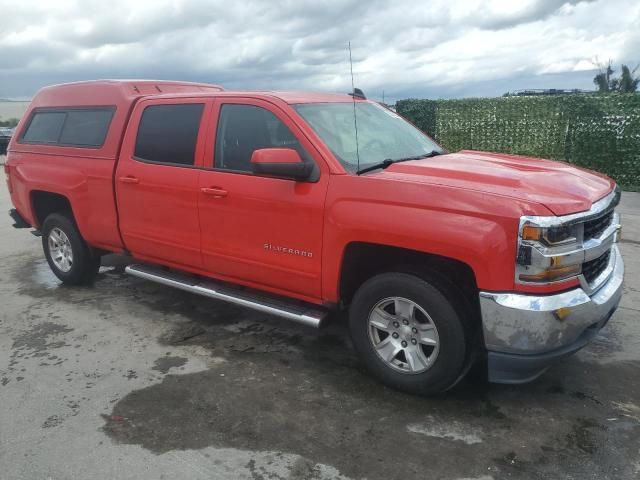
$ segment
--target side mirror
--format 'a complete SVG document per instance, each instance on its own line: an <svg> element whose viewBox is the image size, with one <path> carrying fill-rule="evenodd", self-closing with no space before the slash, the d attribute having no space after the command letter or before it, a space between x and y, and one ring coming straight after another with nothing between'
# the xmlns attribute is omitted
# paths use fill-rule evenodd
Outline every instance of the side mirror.
<svg viewBox="0 0 640 480"><path fill-rule="evenodd" d="M289 148L263 148L254 151L251 158L252 169L254 173L262 175L299 180L308 180L313 170L313 165L309 163L304 162L296 150Z"/></svg>

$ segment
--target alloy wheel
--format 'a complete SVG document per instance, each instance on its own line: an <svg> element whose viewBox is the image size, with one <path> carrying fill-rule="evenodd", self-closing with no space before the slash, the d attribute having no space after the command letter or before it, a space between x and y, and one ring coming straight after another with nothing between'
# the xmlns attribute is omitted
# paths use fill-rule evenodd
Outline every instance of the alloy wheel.
<svg viewBox="0 0 640 480"><path fill-rule="evenodd" d="M377 303L370 312L368 320L369 337L377 354L388 366L403 373L414 374L422 373L432 367L438 355L440 343L437 328L428 313L414 301L400 297L389 297Z"/></svg>

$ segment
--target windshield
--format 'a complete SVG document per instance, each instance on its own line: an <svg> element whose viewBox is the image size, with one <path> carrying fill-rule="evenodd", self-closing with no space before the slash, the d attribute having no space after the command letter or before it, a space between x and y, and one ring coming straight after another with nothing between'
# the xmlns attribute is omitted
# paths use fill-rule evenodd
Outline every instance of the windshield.
<svg viewBox="0 0 640 480"><path fill-rule="evenodd" d="M444 150L432 140L392 111L372 102L356 102L356 109L359 161L360 170L388 159L395 160L429 154L434 151L442 154ZM347 170L354 172L358 170L353 103L315 103L294 105L297 111L321 138Z"/></svg>

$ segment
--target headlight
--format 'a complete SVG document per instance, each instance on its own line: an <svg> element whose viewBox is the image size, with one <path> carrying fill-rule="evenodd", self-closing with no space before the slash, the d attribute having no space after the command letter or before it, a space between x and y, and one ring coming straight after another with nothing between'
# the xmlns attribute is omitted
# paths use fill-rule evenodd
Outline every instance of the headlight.
<svg viewBox="0 0 640 480"><path fill-rule="evenodd" d="M523 217L520 222L516 271L516 282L521 283L550 283L568 279L580 275L583 257L582 251L583 223L561 224L556 217L536 217L537 222L530 217Z"/></svg>
<svg viewBox="0 0 640 480"><path fill-rule="evenodd" d="M570 226L541 227L536 225L526 224L522 227L521 238L526 241L540 242L548 246L556 246L576 243L581 232L581 224Z"/></svg>

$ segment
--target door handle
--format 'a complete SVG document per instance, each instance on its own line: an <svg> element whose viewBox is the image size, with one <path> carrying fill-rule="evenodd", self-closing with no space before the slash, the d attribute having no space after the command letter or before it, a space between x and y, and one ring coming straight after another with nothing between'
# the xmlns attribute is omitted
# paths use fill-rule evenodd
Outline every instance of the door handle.
<svg viewBox="0 0 640 480"><path fill-rule="evenodd" d="M222 198L226 197L228 193L227 191L217 187L210 187L212 188L203 187L200 191L206 195L214 196L212 197L217 198Z"/></svg>
<svg viewBox="0 0 640 480"><path fill-rule="evenodd" d="M119 181L123 183L133 184L137 184L139 183L139 179L135 177L131 176L124 176L126 177L121 177L120 176Z"/></svg>

